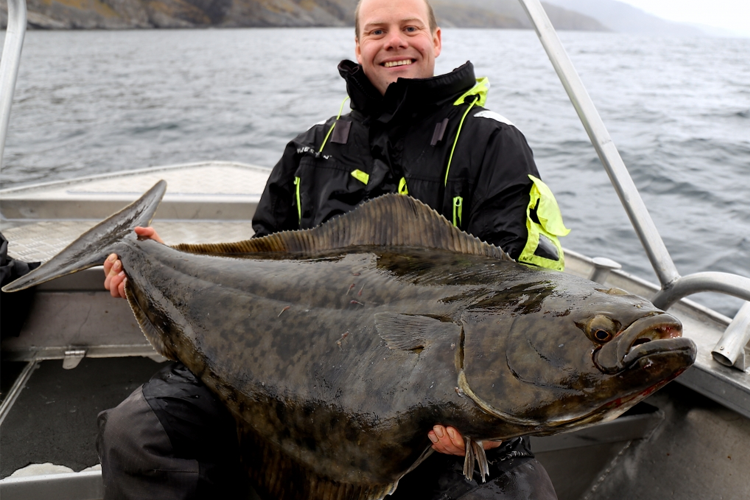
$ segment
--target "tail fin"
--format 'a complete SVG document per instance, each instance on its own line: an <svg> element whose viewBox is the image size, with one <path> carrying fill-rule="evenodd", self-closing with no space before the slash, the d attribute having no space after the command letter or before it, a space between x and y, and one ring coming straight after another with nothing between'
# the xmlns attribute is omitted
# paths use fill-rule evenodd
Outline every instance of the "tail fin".
<svg viewBox="0 0 750 500"><path fill-rule="evenodd" d="M116 252L119 243L126 238L136 238L134 231L135 226L148 226L166 190L166 182L161 180L139 199L100 223L85 233L58 254L34 270L2 288L3 292L15 292L70 274L98 265L102 264L108 255Z"/></svg>

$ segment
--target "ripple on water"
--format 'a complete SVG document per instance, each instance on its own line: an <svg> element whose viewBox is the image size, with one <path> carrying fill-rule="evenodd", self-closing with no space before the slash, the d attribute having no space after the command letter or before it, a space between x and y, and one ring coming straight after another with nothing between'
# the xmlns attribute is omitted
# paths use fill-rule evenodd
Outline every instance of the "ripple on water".
<svg viewBox="0 0 750 500"><path fill-rule="evenodd" d="M229 160L274 166L287 142L303 130L337 112L346 92L335 66L341 58L354 58L350 28L334 29L195 30L27 32L1 180L2 187L164 164L175 164L207 159ZM750 155L747 120L750 116L750 91L746 61L750 40L694 39L687 46L684 41L615 34L566 32L560 34L672 253L682 274L713 269L750 275L747 236L750 232L750 193L746 182ZM488 76L492 83L488 107L506 116L522 130L531 145L545 181L555 190L571 233L562 243L587 255L612 257L634 274L655 282L653 271L581 125L534 34L529 31L473 30L446 29L437 71L446 72L472 59L480 76ZM708 299L706 303L731 316L738 309L737 301ZM285 58L267 57L286 47Z"/></svg>

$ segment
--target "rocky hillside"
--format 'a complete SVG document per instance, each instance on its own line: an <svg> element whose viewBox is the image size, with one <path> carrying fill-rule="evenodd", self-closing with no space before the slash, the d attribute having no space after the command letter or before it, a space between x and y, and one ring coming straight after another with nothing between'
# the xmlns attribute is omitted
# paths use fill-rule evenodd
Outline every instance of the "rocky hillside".
<svg viewBox="0 0 750 500"><path fill-rule="evenodd" d="M685 37L706 36L699 29L683 24L668 21L647 13L642 10L623 2L612 0L547 0L548 2L570 10L585 12L616 32L648 35ZM706 9L710 10L708 4Z"/></svg>
<svg viewBox="0 0 750 500"><path fill-rule="evenodd" d="M28 0L28 27L43 29L120 29L145 28L248 27L278 26L287 27L328 26L352 26L356 0ZM508 28L529 28L529 23L516 0L498 0L491 2L480 0L434 0L433 4L441 26ZM590 17L554 5L544 4L557 29L607 31L603 25ZM7 0L0 0L0 24L4 27L7 20Z"/></svg>

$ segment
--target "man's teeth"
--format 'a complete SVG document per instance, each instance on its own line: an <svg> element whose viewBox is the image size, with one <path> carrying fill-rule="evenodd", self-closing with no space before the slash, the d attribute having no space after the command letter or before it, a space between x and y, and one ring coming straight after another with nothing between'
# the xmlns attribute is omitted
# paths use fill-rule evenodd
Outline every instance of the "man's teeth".
<svg viewBox="0 0 750 500"><path fill-rule="evenodd" d="M404 60L400 61L395 61L383 63L386 68L408 65L412 64L412 60Z"/></svg>

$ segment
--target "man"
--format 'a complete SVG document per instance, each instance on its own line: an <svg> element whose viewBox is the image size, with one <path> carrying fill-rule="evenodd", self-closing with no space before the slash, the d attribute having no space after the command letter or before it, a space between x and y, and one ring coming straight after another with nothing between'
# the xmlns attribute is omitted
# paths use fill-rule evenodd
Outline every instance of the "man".
<svg viewBox="0 0 750 500"><path fill-rule="evenodd" d="M460 228L505 249L511 256L532 264L562 269L562 254L556 235L565 232L553 198L540 179L530 150L522 134L505 119L482 108L487 93L487 81L476 81L470 62L448 74L434 77L435 60L442 50L441 33L427 0L361 0L356 10L356 54L359 65L347 60L338 65L352 102L352 112L316 126L291 141L270 176L252 223L257 237L283 230L310 228L350 210L363 201L392 191L414 196L440 212ZM217 434L212 418L228 420L215 403L199 408L191 398L207 402L214 398L182 365L169 365L116 409L101 413L99 446L107 498L127 498L126 492L150 481L150 488L191 488L214 494L231 481L237 454L235 442ZM437 424L428 436L438 454L404 479L394 496L405 498L471 498L544 499L556 497L545 471L533 458L526 440L516 439L504 444L486 442L492 475L486 488L464 480L461 471L464 454L464 442L457 430ZM105 263L105 285L114 296L123 296L126 279L115 255ZM190 461L191 440L199 434L204 461ZM144 452L143 439L152 439L164 448L157 453ZM137 234L161 241L152 228L137 228ZM148 477L142 472L147 468L174 472ZM198 477L191 483L176 476L189 470ZM210 428L208 441L201 429ZM154 437L160 432L170 439Z"/></svg>

